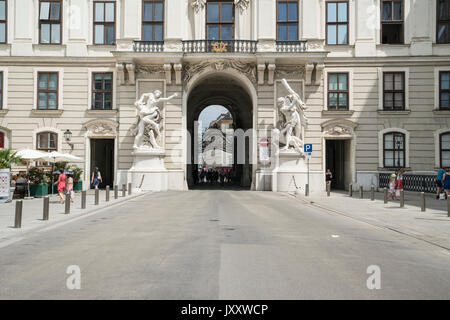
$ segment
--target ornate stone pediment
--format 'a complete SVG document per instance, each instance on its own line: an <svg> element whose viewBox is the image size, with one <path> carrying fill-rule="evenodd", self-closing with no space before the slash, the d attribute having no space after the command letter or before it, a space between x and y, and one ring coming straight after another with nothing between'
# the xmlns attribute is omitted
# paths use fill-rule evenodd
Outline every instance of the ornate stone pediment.
<svg viewBox="0 0 450 320"><path fill-rule="evenodd" d="M218 71L224 70L228 68L234 69L244 74L249 78L252 83L256 84L256 64L252 63L248 63L242 62L238 60L227 60L223 59L221 60L216 60L206 61L198 63L192 64L188 64L184 66L184 82L188 83L187 82L192 79L193 76L203 71L208 68Z"/></svg>
<svg viewBox="0 0 450 320"><path fill-rule="evenodd" d="M165 72L163 63L159 65L136 65L136 67L135 69L137 73L145 73L149 74L156 73L161 73Z"/></svg>
<svg viewBox="0 0 450 320"><path fill-rule="evenodd" d="M205 6L206 4L206 0L192 0L191 3L191 5L195 11L197 13L202 10ZM241 12L245 11L249 6L250 2L250 0L234 0L235 6L241 10Z"/></svg>
<svg viewBox="0 0 450 320"><path fill-rule="evenodd" d="M99 137L115 137L117 134L118 123L114 121L106 119L96 119L89 121L82 126L87 130L86 135L90 137L94 136Z"/></svg>
<svg viewBox="0 0 450 320"><path fill-rule="evenodd" d="M298 78L303 78L305 73L305 66L303 65L277 65L275 71L278 76L294 75Z"/></svg>
<svg viewBox="0 0 450 320"><path fill-rule="evenodd" d="M343 119L334 119L336 120L332 120L322 123L322 125L323 135L328 136L336 137L343 136L353 136L354 132L354 130L357 126L357 124L349 120Z"/></svg>

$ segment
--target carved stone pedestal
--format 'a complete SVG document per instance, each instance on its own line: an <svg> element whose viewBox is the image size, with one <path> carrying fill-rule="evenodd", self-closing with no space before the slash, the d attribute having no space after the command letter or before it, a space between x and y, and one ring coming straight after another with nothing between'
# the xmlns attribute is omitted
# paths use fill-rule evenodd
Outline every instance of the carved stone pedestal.
<svg viewBox="0 0 450 320"><path fill-rule="evenodd" d="M292 150L286 151L280 151L277 158L277 162L272 172L272 191L277 192L294 192L304 194L305 190L305 186L308 182L308 173L307 158ZM309 184L310 192L318 192L324 190L325 186L325 178L323 172L310 170L309 175Z"/></svg>
<svg viewBox="0 0 450 320"><path fill-rule="evenodd" d="M133 157L133 166L127 171L127 178L128 182L131 182L135 191L168 191L168 172L164 165L164 160L165 150L137 149L132 153Z"/></svg>

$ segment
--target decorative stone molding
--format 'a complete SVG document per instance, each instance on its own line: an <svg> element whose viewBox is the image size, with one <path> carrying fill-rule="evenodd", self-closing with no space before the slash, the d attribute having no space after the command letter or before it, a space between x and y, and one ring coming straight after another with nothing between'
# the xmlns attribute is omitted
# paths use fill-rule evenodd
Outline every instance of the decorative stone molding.
<svg viewBox="0 0 450 320"><path fill-rule="evenodd" d="M191 5L195 12L197 13L202 10L205 6L206 4L206 0L192 0Z"/></svg>
<svg viewBox="0 0 450 320"><path fill-rule="evenodd" d="M257 68L258 70L258 83L259 85L263 85L264 83L264 77L266 66L265 64L258 64Z"/></svg>
<svg viewBox="0 0 450 320"><path fill-rule="evenodd" d="M276 72L277 76L284 76L295 75L297 79L298 78L303 78L305 71L305 66L303 65L277 65L276 68Z"/></svg>
<svg viewBox="0 0 450 320"><path fill-rule="evenodd" d="M324 64L317 64L316 67L315 84L316 85L320 85L323 75Z"/></svg>
<svg viewBox="0 0 450 320"><path fill-rule="evenodd" d="M358 125L358 124L352 121L345 119L334 119L325 122L321 124L322 130L323 132L323 136L332 137L352 138L354 135L354 131Z"/></svg>
<svg viewBox="0 0 450 320"><path fill-rule="evenodd" d="M206 61L198 63L185 65L184 70L184 82L187 83L196 74L208 68L220 71L224 70L228 68L234 69L246 75L253 84L257 84L256 73L256 65L252 63L245 63L238 60L215 60L213 61Z"/></svg>
<svg viewBox="0 0 450 320"><path fill-rule="evenodd" d="M89 121L82 126L87 130L86 135L88 137L116 137L117 133L118 123L114 121L106 119L95 119Z"/></svg>
<svg viewBox="0 0 450 320"><path fill-rule="evenodd" d="M129 78L128 76L128 81L130 85L134 85L135 83L135 65L133 64L127 63L126 66L126 68L128 72Z"/></svg>
<svg viewBox="0 0 450 320"><path fill-rule="evenodd" d="M305 84L307 85L311 85L312 81L312 75L314 68L314 64L312 63L307 63L305 68L306 72L305 79Z"/></svg>
<svg viewBox="0 0 450 320"><path fill-rule="evenodd" d="M177 85L181 85L182 83L182 64L174 64L173 67L175 71L176 83Z"/></svg>
<svg viewBox="0 0 450 320"><path fill-rule="evenodd" d="M236 7L238 7L240 9L241 13L245 11L249 6L250 4L250 0L235 0L234 2Z"/></svg>
<svg viewBox="0 0 450 320"><path fill-rule="evenodd" d="M137 73L150 74L157 73L161 73L165 72L163 65L137 65L136 67L136 71Z"/></svg>
<svg viewBox="0 0 450 320"><path fill-rule="evenodd" d="M165 64L164 63L163 68L165 72L165 75L167 84L171 84L172 82L172 65L170 64Z"/></svg>
<svg viewBox="0 0 450 320"><path fill-rule="evenodd" d="M326 135L351 135L351 128L339 125L337 125L335 126L329 127L325 132Z"/></svg>
<svg viewBox="0 0 450 320"><path fill-rule="evenodd" d="M121 85L125 84L124 71L124 67L122 63L117 63L116 66L118 74L118 77L119 83L117 84Z"/></svg>
<svg viewBox="0 0 450 320"><path fill-rule="evenodd" d="M274 77L276 66L275 64L269 64L268 67L268 83L269 85L273 85L274 81Z"/></svg>

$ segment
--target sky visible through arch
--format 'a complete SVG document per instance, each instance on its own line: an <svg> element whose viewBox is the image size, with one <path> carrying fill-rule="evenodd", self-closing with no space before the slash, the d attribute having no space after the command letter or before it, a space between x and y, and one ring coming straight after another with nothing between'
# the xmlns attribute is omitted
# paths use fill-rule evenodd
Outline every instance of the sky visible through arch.
<svg viewBox="0 0 450 320"><path fill-rule="evenodd" d="M207 107L200 113L198 121L201 122L202 131L203 133L206 128L208 128L210 123L218 118L221 114L229 112L228 111L228 109L220 105L212 105Z"/></svg>

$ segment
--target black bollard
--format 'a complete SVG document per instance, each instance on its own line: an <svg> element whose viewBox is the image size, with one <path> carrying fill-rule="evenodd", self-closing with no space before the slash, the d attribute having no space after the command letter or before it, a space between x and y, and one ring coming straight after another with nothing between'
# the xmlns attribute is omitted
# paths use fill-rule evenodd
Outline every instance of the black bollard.
<svg viewBox="0 0 450 320"><path fill-rule="evenodd" d="M450 217L450 197L447 198L448 213L448 217Z"/></svg>
<svg viewBox="0 0 450 320"><path fill-rule="evenodd" d="M360 199L363 199L363 186L360 186Z"/></svg>
<svg viewBox="0 0 450 320"><path fill-rule="evenodd" d="M114 199L118 199L118 185L114 185Z"/></svg>
<svg viewBox="0 0 450 320"><path fill-rule="evenodd" d="M388 202L388 191L386 187L385 187L383 191L384 191L384 204L387 204Z"/></svg>
<svg viewBox="0 0 450 320"><path fill-rule="evenodd" d="M16 201L15 212L15 221L14 228L21 228L22 218L23 201L22 200L18 200Z"/></svg>
<svg viewBox="0 0 450 320"><path fill-rule="evenodd" d="M353 185L351 182L349 185L349 195L348 193L349 197L351 197L353 196Z"/></svg>
<svg viewBox="0 0 450 320"><path fill-rule="evenodd" d="M86 209L86 193L88 193L84 190L83 192L82 190L81 197L81 209Z"/></svg>
<svg viewBox="0 0 450 320"><path fill-rule="evenodd" d="M371 187L371 201L374 201L375 199L375 189L373 185Z"/></svg>
<svg viewBox="0 0 450 320"><path fill-rule="evenodd" d="M99 189L95 189L95 205L99 205Z"/></svg>
<svg viewBox="0 0 450 320"><path fill-rule="evenodd" d="M305 196L309 196L309 184L305 184Z"/></svg>
<svg viewBox="0 0 450 320"><path fill-rule="evenodd" d="M70 212L70 203L71 205L70 199L71 201L70 196L70 194L66 194L65 199L65 214L69 214Z"/></svg>
<svg viewBox="0 0 450 320"><path fill-rule="evenodd" d="M126 184L123 184L122 187L122 197L125 197L126 195Z"/></svg>
<svg viewBox="0 0 450 320"><path fill-rule="evenodd" d="M45 196L44 198L43 196L43 220L49 220L49 196Z"/></svg>
<svg viewBox="0 0 450 320"><path fill-rule="evenodd" d="M330 197L331 185L329 184L327 184L327 189L326 187L327 191L327 197Z"/></svg>
<svg viewBox="0 0 450 320"><path fill-rule="evenodd" d="M132 184L130 183L128 183L128 195L131 195L132 193Z"/></svg>
<svg viewBox="0 0 450 320"><path fill-rule="evenodd" d="M424 212L426 211L425 194L425 193L423 192L420 193L421 211Z"/></svg>
<svg viewBox="0 0 450 320"><path fill-rule="evenodd" d="M405 202L404 197L404 190L400 190L400 208L404 208L404 200Z"/></svg>
<svg viewBox="0 0 450 320"><path fill-rule="evenodd" d="M106 187L106 191L105 200L107 203L110 199L110 186L108 185Z"/></svg>

